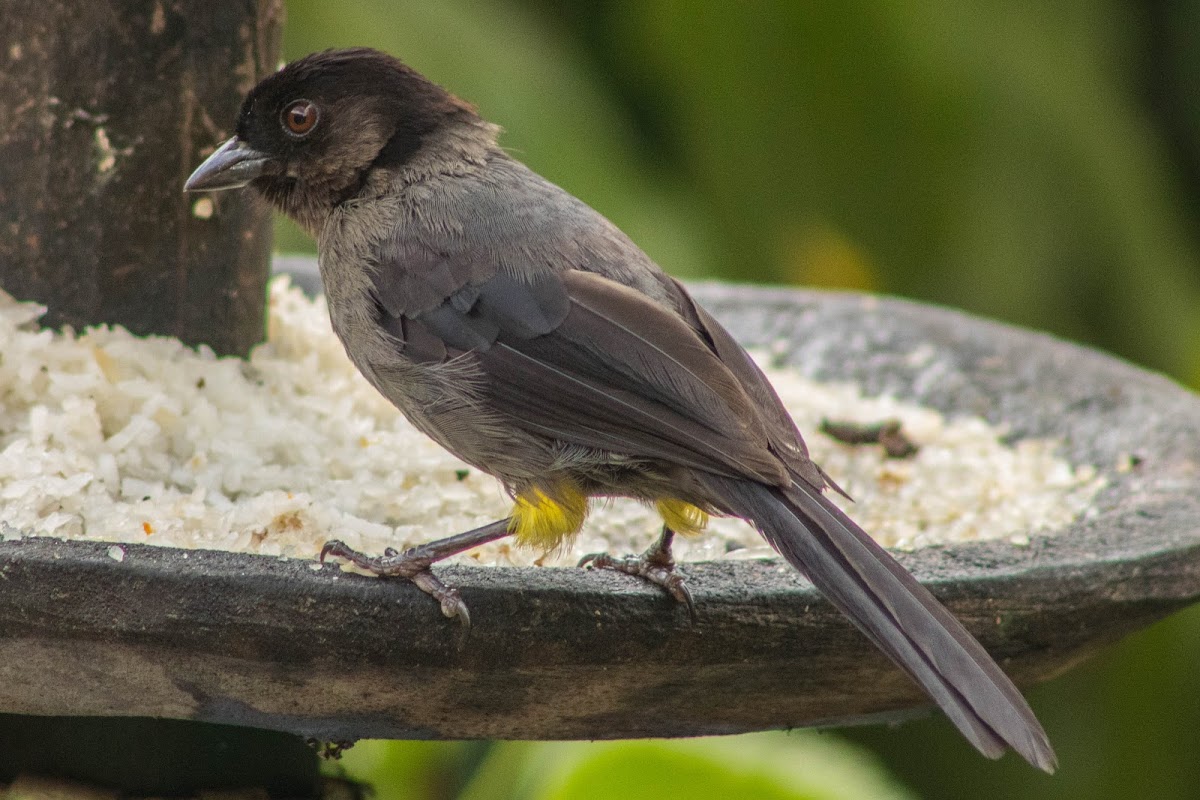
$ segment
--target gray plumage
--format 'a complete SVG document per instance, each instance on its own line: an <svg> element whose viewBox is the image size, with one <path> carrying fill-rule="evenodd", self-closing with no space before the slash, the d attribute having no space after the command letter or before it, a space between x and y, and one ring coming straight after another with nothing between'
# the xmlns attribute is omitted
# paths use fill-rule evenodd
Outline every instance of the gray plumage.
<svg viewBox="0 0 1200 800"><path fill-rule="evenodd" d="M1020 694L966 629L822 493L836 487L810 459L801 436L761 371L720 325L619 230L592 209L514 160L496 144L497 130L467 106L394 59L372 50L319 53L290 65L255 88L244 105L235 140L190 178L189 188L230 188L220 175L254 173L252 184L315 235L333 328L361 373L419 428L463 460L499 478L515 495L567 479L589 494L681 499L708 511L746 518L881 649L919 684L982 753L997 758L1008 745L1036 766L1052 771L1055 757L1040 725ZM302 135L289 131L287 113L306 124L310 110L318 122Z"/></svg>

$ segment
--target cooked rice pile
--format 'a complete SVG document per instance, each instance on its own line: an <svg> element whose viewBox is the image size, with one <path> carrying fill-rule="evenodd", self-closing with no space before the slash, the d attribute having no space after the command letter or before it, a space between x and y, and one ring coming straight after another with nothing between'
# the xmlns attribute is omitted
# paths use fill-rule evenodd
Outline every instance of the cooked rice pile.
<svg viewBox="0 0 1200 800"><path fill-rule="evenodd" d="M506 515L510 503L494 480L460 463L416 431L356 373L331 331L323 301L312 302L282 278L270 290L269 340L244 361L189 349L173 338L136 338L121 328L92 328L79 335L39 330L40 306L0 298L0 539L36 535L314 558L327 538L340 538L359 550L381 552L475 527ZM1002 432L978 419L948 420L932 410L886 398L863 399L852 386L813 383L786 369L767 373L808 438L814 458L857 499L848 506L853 516L885 545L906 548L980 539L1006 539L1020 545L1033 533L1053 532L1082 514L1103 482L1090 466L1074 467L1055 456L1051 440L1001 444ZM635 502L596 503L588 525L569 551L545 556L499 543L461 557L489 564L572 564L584 553L607 549L615 553L640 551L657 533L657 517ZM922 449L912 461L885 460L877 446L847 447L815 432L823 416L871 423L895 416ZM679 542L678 557L693 560L771 555L761 538L740 521L714 520L709 535Z"/></svg>

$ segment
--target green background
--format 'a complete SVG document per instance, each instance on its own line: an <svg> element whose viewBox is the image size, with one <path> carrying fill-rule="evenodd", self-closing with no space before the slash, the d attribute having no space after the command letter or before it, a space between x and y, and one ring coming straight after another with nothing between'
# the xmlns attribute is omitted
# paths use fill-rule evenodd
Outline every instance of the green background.
<svg viewBox="0 0 1200 800"><path fill-rule="evenodd" d="M1200 381L1200 101L1200 7L1195 3L1016 0L986 5L945 0L829 3L710 0L429 0L425 2L294 0L288 3L287 58L332 46L371 45L390 51L465 98L506 129L502 142L518 157L608 215L675 275L863 289L944 303L1089 343L1193 385ZM1029 693L1061 756L1058 776L1045 777L1012 757L994 763L977 756L940 716L894 728L764 735L684 742L576 743L363 743L349 752L341 766L388 798L541 798L808 797L1181 798L1200 796L1200 609L1193 609L1127 640L1086 665ZM302 234L280 222L279 249L312 249Z"/></svg>

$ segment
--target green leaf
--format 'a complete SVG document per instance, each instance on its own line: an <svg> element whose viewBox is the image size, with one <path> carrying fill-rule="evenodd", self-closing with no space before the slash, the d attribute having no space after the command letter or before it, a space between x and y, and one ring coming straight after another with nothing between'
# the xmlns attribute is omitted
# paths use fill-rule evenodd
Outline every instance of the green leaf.
<svg viewBox="0 0 1200 800"><path fill-rule="evenodd" d="M850 745L835 736L806 731L789 735L770 734L695 740L646 740L625 742L498 744L459 800L499 800L518 797L527 800L652 800L702 798L755 798L759 800L861 800L865 798L910 798L908 792L885 773L865 751Z"/></svg>
<svg viewBox="0 0 1200 800"><path fill-rule="evenodd" d="M432 741L405 741L361 740L344 752L340 761L325 762L324 771L328 774L342 776L353 781L370 785L372 789L371 800L410 800L415 797L430 800L453 797L454 788L461 782L457 775L472 743Z"/></svg>

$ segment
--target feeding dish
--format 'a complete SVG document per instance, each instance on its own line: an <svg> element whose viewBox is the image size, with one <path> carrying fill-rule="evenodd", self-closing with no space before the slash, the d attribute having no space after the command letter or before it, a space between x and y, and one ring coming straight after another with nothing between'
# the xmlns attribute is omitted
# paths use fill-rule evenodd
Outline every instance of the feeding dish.
<svg viewBox="0 0 1200 800"><path fill-rule="evenodd" d="M711 734L894 718L926 703L920 693L803 579L777 560L686 564L698 611L697 621L658 590L618 575L573 569L452 565L435 568L469 603L474 624L466 633L413 585L343 573L337 566L260 556L125 544L119 563L102 543L31 537L0 543L0 712L68 716L150 716L241 724L336 740L364 738L458 738L591 739ZM856 383L868 394L889 393L953 415L975 415L1004 427L1010 440L1053 437L1070 463L1092 465L1105 482L1087 513L1054 535L1032 535L1027 546L983 541L898 554L898 559L957 615L1020 685L1033 684L1064 671L1104 645L1200 599L1200 399L1161 377L1076 345L942 308L854 294L703 284L693 292L744 344L765 347L813 379ZM283 266L309 275L312 263L286 259Z"/></svg>

